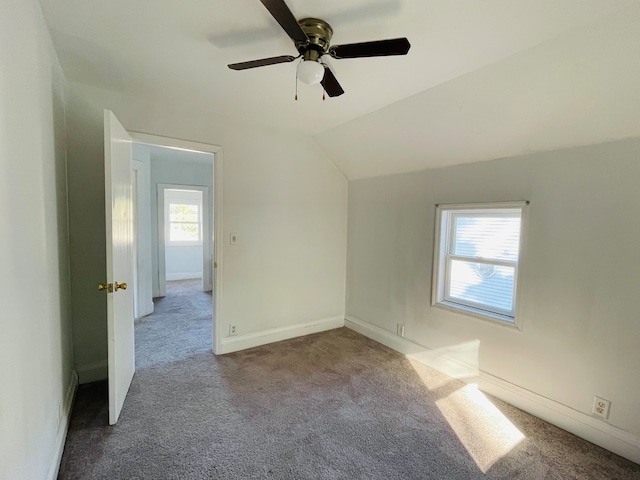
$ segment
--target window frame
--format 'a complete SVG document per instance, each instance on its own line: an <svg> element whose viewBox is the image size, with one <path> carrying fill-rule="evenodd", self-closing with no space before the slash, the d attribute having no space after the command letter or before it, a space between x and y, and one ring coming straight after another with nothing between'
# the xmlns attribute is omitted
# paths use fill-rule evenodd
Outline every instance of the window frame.
<svg viewBox="0 0 640 480"><path fill-rule="evenodd" d="M165 217L164 221L165 239L165 246L173 247L180 246L192 246L194 247L203 245L203 210L204 196L201 191L200 199L196 200L192 199L190 193L193 192L199 192L199 190L177 189L165 189L164 200L164 207ZM171 221L171 215L170 210L172 204L179 205L193 205L197 207L198 215L198 222ZM180 240L172 241L170 233L172 224L194 224L198 225L198 240L191 241L187 240ZM190 192L185 195L176 192ZM167 193L172 191L172 195Z"/></svg>
<svg viewBox="0 0 640 480"><path fill-rule="evenodd" d="M435 212L435 232L431 305L505 326L522 330L521 304L520 297L522 290L522 276L526 247L529 201L510 202L477 203L461 204L437 204ZM455 218L464 214L473 216L494 215L496 210L520 210L520 232L518 260L486 260L482 258L452 254L455 238ZM450 275L452 262L456 259L469 262L514 268L514 276L512 300L513 307L511 311L498 308L487 308L487 306L470 301L461 301L450 296Z"/></svg>

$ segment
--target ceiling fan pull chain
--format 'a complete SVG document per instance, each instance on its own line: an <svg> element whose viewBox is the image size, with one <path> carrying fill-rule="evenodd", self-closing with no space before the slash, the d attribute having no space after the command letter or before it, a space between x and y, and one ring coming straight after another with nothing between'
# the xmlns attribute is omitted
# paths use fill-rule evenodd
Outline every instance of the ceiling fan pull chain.
<svg viewBox="0 0 640 480"><path fill-rule="evenodd" d="M298 101L298 83L297 76L296 74L296 78L295 93L295 101Z"/></svg>
<svg viewBox="0 0 640 480"><path fill-rule="evenodd" d="M326 99L326 93L324 89L323 90L322 100L325 101Z"/></svg>

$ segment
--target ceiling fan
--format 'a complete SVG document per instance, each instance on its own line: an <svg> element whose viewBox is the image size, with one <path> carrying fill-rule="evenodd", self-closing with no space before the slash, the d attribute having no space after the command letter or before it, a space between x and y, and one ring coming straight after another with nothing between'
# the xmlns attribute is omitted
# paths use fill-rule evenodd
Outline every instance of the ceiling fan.
<svg viewBox="0 0 640 480"><path fill-rule="evenodd" d="M294 42L295 47L300 52L298 56L285 55L231 64L227 66L233 70L242 70L271 65L291 62L302 56L303 61L298 65L297 78L307 84L321 84L328 95L334 97L342 95L344 91L328 66L321 61L322 56L326 54L335 59L355 58L400 55L406 55L410 48L410 44L407 38L399 38L331 46L330 41L333 34L333 29L326 21L315 18L305 18L298 21L283 0L260 0L270 13Z"/></svg>

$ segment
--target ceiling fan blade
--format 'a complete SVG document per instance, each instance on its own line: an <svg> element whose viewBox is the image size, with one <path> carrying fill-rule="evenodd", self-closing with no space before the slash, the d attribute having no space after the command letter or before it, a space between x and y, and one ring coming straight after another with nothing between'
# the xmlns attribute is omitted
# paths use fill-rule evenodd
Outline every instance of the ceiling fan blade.
<svg viewBox="0 0 640 480"><path fill-rule="evenodd" d="M357 43L331 46L328 53L334 58L338 59L370 57L400 55L406 55L410 48L410 44L407 38L391 39Z"/></svg>
<svg viewBox="0 0 640 480"><path fill-rule="evenodd" d="M336 97L342 95L344 91L331 70L326 64L323 64L325 70L323 80L320 82L326 92L330 97Z"/></svg>
<svg viewBox="0 0 640 480"><path fill-rule="evenodd" d="M309 39L300 26L298 22L289 8L283 0L260 0L261 2L294 42L303 43L308 43Z"/></svg>
<svg viewBox="0 0 640 480"><path fill-rule="evenodd" d="M288 55L283 56L279 56L250 61L231 64L228 65L229 68L233 70L242 70L265 66L283 63L293 62L297 57L292 56Z"/></svg>

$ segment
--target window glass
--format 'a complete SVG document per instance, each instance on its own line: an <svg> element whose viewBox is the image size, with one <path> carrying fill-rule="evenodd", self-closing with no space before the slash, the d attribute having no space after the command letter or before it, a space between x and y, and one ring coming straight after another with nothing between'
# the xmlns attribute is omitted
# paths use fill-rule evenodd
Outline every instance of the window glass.
<svg viewBox="0 0 640 480"><path fill-rule="evenodd" d="M164 189L165 246L194 246L202 244L203 212L203 196L201 191L193 190L171 189Z"/></svg>
<svg viewBox="0 0 640 480"><path fill-rule="evenodd" d="M487 264L453 260L451 266L448 297L462 302L501 311L507 313L513 310L513 301L515 269L511 267L498 266Z"/></svg>
<svg viewBox="0 0 640 480"><path fill-rule="evenodd" d="M440 305L515 325L518 271L521 253L521 242L522 220L525 203L484 205L445 205L437 207L436 249L434 253L434 287L432 304Z"/></svg>
<svg viewBox="0 0 640 480"><path fill-rule="evenodd" d="M170 222L192 222L197 223L199 220L198 205L192 205L180 204L170 203Z"/></svg>
<svg viewBox="0 0 640 480"><path fill-rule="evenodd" d="M502 216L492 215L454 215L455 221L454 229L455 233L455 238L452 254L469 257L476 257L489 259L517 261L519 252L520 236L520 215L512 216L505 212Z"/></svg>
<svg viewBox="0 0 640 480"><path fill-rule="evenodd" d="M200 239L199 228L199 224L179 223L170 223L170 241L174 242L178 242L182 241L187 242L198 242Z"/></svg>

